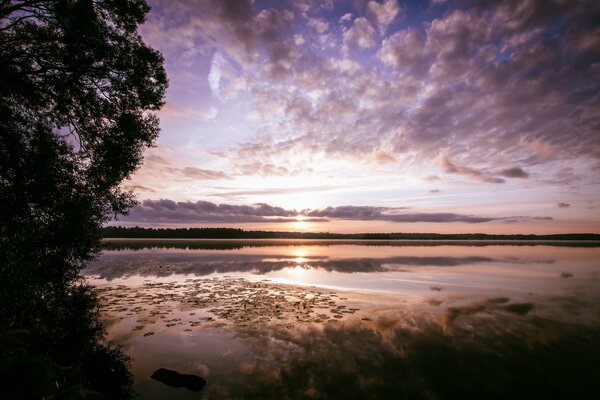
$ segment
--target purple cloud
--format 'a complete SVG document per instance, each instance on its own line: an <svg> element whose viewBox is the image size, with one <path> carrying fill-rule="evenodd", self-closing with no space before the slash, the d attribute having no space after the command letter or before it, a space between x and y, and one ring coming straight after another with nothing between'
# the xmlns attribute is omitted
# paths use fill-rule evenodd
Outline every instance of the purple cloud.
<svg viewBox="0 0 600 400"><path fill-rule="evenodd" d="M231 179L228 175L221 171L217 171L201 169L193 167L185 167L181 170L181 174L186 177L198 179Z"/></svg>
<svg viewBox="0 0 600 400"><path fill-rule="evenodd" d="M190 202L178 202L166 199L160 200L146 200L132 209L129 214L121 219L127 221L159 223L184 223L211 222L234 223L261 222L291 222L296 221L295 216L299 214L294 210L287 210L266 204L242 205L236 205L218 204L204 201Z"/></svg>
<svg viewBox="0 0 600 400"><path fill-rule="evenodd" d="M495 177L483 171L479 170L469 167L462 166L458 166L451 161L445 153L441 153L439 157L439 164L442 169L447 173L454 174L459 174L482 182L489 183L503 183L506 181L504 179Z"/></svg>
<svg viewBox="0 0 600 400"><path fill-rule="evenodd" d="M489 222L499 218L492 218L451 213L423 213L405 212L406 208L395 208L364 206L340 206L336 207L329 207L319 210L308 210L303 213L308 216L350 220L373 221L406 222L406 223L425 222L443 223L452 222L478 223Z"/></svg>
<svg viewBox="0 0 600 400"><path fill-rule="evenodd" d="M529 174L519 167L513 167L511 168L505 169L499 172L498 174L505 177L516 178L528 178Z"/></svg>
<svg viewBox="0 0 600 400"><path fill-rule="evenodd" d="M132 209L129 215L123 217L122 221L146 223L196 223L201 222L234 223L260 222L267 223L287 223L297 221L297 216L301 215L305 217L302 221L311 222L326 222L332 220L385 221L399 223L416 223L420 222L443 223L463 222L472 224L496 221L507 222L514 222L526 220L549 220L551 217L488 217L450 213L434 213L410 212L408 208L397 207L347 206L328 207L316 210L290 210L262 203L251 205L237 205L219 204L205 201L189 202L178 202L166 199L160 200L146 200Z"/></svg>
<svg viewBox="0 0 600 400"><path fill-rule="evenodd" d="M344 44L353 48L368 48L372 47L376 44L375 39L375 30L366 18L360 17L355 19L353 24L344 35Z"/></svg>
<svg viewBox="0 0 600 400"><path fill-rule="evenodd" d="M222 171L211 170L188 166L181 168L175 165L165 157L155 154L150 154L145 157L143 168L150 173L157 176L165 177L169 176L174 180L228 180L232 178Z"/></svg>

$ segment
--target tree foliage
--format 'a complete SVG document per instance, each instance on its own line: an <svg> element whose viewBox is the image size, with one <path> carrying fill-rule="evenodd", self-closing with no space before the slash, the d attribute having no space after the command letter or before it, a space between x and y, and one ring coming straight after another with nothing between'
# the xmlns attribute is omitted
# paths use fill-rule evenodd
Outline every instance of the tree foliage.
<svg viewBox="0 0 600 400"><path fill-rule="evenodd" d="M167 83L161 55L143 42L137 31L150 7L142 0L0 0L0 330L26 329L31 334L28 346L67 365L76 354L64 350L71 347L98 353L102 329L98 322L92 292L80 280L79 271L97 253L101 225L113 215L125 212L135 202L132 194L118 187L141 163L144 148L152 145L159 132L158 120L154 112L162 106ZM81 330L74 334L72 323L78 323Z"/></svg>

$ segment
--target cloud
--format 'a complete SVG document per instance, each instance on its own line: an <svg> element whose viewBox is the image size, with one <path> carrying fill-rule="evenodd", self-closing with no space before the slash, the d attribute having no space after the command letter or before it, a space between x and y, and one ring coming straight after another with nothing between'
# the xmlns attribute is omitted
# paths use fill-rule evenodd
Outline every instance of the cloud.
<svg viewBox="0 0 600 400"><path fill-rule="evenodd" d="M514 216L510 217L506 217L498 219L505 223L509 224L521 222L535 222L552 221L555 219L554 218L546 216L533 217L523 216Z"/></svg>
<svg viewBox="0 0 600 400"><path fill-rule="evenodd" d="M312 18L311 20L310 18L308 24L316 31L320 34L324 33L329 29L329 25L325 20L317 18Z"/></svg>
<svg viewBox="0 0 600 400"><path fill-rule="evenodd" d="M394 155L389 153L385 151L379 150L374 155L377 162L383 164L387 164L396 163L398 160Z"/></svg>
<svg viewBox="0 0 600 400"><path fill-rule="evenodd" d="M251 189L253 188L243 189L238 189L227 191L227 189L234 189L232 188L219 188L223 190L208 196L217 197L227 199L236 199L242 197L260 195L281 195L297 193L324 192L334 190L338 188L338 186L326 185L322 186L313 186L291 187L267 188Z"/></svg>
<svg viewBox="0 0 600 400"><path fill-rule="evenodd" d="M180 223L213 222L234 223L257 222L289 222L296 221L297 212L265 204L245 205L234 205L218 204L204 201L190 202L176 202L171 200L164 199L160 200L146 200L132 209L129 215L121 219L125 221L164 223Z"/></svg>
<svg viewBox="0 0 600 400"><path fill-rule="evenodd" d="M404 208L395 208L364 206L339 206L337 207L329 207L319 210L308 210L303 213L308 216L350 220L373 221L382 221L411 223L422 222L443 223L454 222L477 223L488 222L501 219L451 213L416 213L406 212Z"/></svg>
<svg viewBox="0 0 600 400"><path fill-rule="evenodd" d="M214 96L220 97L221 70L222 66L225 61L221 54L217 52L213 57L210 70L208 74L208 80L209 86Z"/></svg>
<svg viewBox="0 0 600 400"><path fill-rule="evenodd" d="M182 175L190 178L199 179L232 179L228 175L221 171L217 171L201 169L193 167L185 167L180 170Z"/></svg>
<svg viewBox="0 0 600 400"><path fill-rule="evenodd" d="M447 173L455 174L459 174L482 182L489 183L503 183L506 181L504 179L495 177L483 171L468 167L458 166L452 162L451 162L446 153L441 152L438 158L438 161L441 168Z"/></svg>
<svg viewBox="0 0 600 400"><path fill-rule="evenodd" d="M524 136L518 137L518 146L519 146L531 152L537 159L542 160L551 160L557 155L558 149L544 141L540 138L535 138L529 139Z"/></svg>
<svg viewBox="0 0 600 400"><path fill-rule="evenodd" d="M278 165L271 163L265 163L257 161L253 161L248 163L241 163L238 165L236 170L240 175L247 176L257 175L262 176L295 176L304 173L310 172L310 169L299 167Z"/></svg>
<svg viewBox="0 0 600 400"><path fill-rule="evenodd" d="M199 179L206 180L228 180L232 178L224 172L220 171L205 169L201 169L196 167L190 166L181 167L177 166L165 157L153 152L146 155L144 161L142 168L146 175L150 175L171 180L195 180Z"/></svg>
<svg viewBox="0 0 600 400"><path fill-rule="evenodd" d="M279 40L287 29L289 22L293 19L294 14L287 10L265 9L256 14L252 9L252 2L248 0L211 0L209 8L216 9L216 16L220 22L219 27L223 28L231 33L234 39L243 44L246 51L247 56L251 59L255 58L259 46L265 46L268 48ZM232 43L227 40L227 44Z"/></svg>
<svg viewBox="0 0 600 400"><path fill-rule="evenodd" d="M298 49L290 43L283 42L279 42L273 45L270 58L261 65L263 71L268 74L271 79L280 79L286 77L292 70L297 61L299 54Z"/></svg>
<svg viewBox="0 0 600 400"><path fill-rule="evenodd" d="M400 8L397 0L384 0L381 4L376 1L369 1L367 8L367 14L375 23L378 27L380 32L384 33L396 17L400 11Z"/></svg>
<svg viewBox="0 0 600 400"><path fill-rule="evenodd" d="M327 222L331 220L384 221L399 223L416 223L420 222L439 223L450 223L459 222L473 224L496 221L512 223L520 221L536 221L551 220L551 217L528 217L522 216L500 217L489 217L451 213L435 213L411 212L405 207L344 206L332 206L321 209L291 210L263 203L251 205L237 205L219 204L206 201L188 202L178 202L166 199L159 200L146 200L132 209L129 215L122 217L122 221L137 223L194 223L203 222L226 223L246 223L250 222L281 223L295 222L298 215L302 215L306 217L303 221L312 222Z"/></svg>
<svg viewBox="0 0 600 400"><path fill-rule="evenodd" d="M213 106L206 108L201 108L172 102L168 102L160 111L161 118L166 117L174 117L179 118L183 117L205 122L215 119L219 115L219 110Z"/></svg>
<svg viewBox="0 0 600 400"><path fill-rule="evenodd" d="M557 204L558 208L567 208L571 206L571 204L570 203L560 202Z"/></svg>
<svg viewBox="0 0 600 400"><path fill-rule="evenodd" d="M344 45L354 48L369 48L375 46L375 31L367 19L363 17L355 18L353 25L348 29L344 35Z"/></svg>
<svg viewBox="0 0 600 400"><path fill-rule="evenodd" d="M130 189L136 192L148 192L155 193L159 191L155 188L149 186L134 184L130 185L125 185L125 188Z"/></svg>
<svg viewBox="0 0 600 400"><path fill-rule="evenodd" d="M513 167L500 171L498 174L505 177L516 178L528 178L530 175L521 168L519 167Z"/></svg>
<svg viewBox="0 0 600 400"><path fill-rule="evenodd" d="M353 16L353 14L351 13L347 13L338 19L340 23L351 21Z"/></svg>
<svg viewBox="0 0 600 400"><path fill-rule="evenodd" d="M430 67L430 61L434 58L427 50L425 46L425 39L422 34L415 29L406 29L397 32L384 39L381 47L377 53L378 59L387 66L397 68L399 73L408 76L424 76L428 71Z"/></svg>
<svg viewBox="0 0 600 400"><path fill-rule="evenodd" d="M162 156L157 154L152 153L147 155L146 155L144 159L144 163L152 165L170 165L170 163L166 158Z"/></svg>
<svg viewBox="0 0 600 400"><path fill-rule="evenodd" d="M483 170L479 170L471 167L459 166L452 162L446 153L442 152L438 157L439 166L447 173L458 174L486 183L505 183L505 180L493 175L498 175L510 178L527 178L531 176L520 167L513 167L502 170L496 173L489 173Z"/></svg>

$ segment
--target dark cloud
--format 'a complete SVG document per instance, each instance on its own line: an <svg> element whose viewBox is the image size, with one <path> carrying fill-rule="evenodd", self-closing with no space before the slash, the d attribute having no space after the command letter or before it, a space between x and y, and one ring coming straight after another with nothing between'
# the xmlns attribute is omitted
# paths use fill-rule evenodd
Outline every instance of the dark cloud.
<svg viewBox="0 0 600 400"><path fill-rule="evenodd" d="M298 215L302 215L306 217L303 221L310 222L326 222L330 220L385 221L401 223L415 223L420 222L443 223L459 222L468 223L481 223L494 221L509 222L541 220L552 219L548 217L526 217L522 216L500 217L488 217L450 213L423 213L407 212L408 208L396 207L348 206L328 207L317 210L290 210L262 203L251 205L235 205L219 204L205 201L189 202L176 202L171 200L163 199L161 200L146 200L132 209L129 215L123 217L122 221L129 222L152 223L185 223L208 222L237 223L260 222L278 223L295 222Z"/></svg>
<svg viewBox="0 0 600 400"><path fill-rule="evenodd" d="M259 46L263 45L269 49L277 43L282 37L294 15L289 11L281 11L273 9L265 9L257 14L252 8L252 1L248 0L209 0L206 5L208 10L216 10L216 18L221 22L220 26L232 33L233 38L244 45L246 51L249 57L253 58Z"/></svg>
<svg viewBox="0 0 600 400"><path fill-rule="evenodd" d="M371 220L380 218L383 213L389 209L382 207L360 206L339 206L337 207L330 207L320 210L307 211L306 215L322 217L328 217L342 219L350 219Z"/></svg>
<svg viewBox="0 0 600 400"><path fill-rule="evenodd" d="M558 208L567 208L571 206L571 204L570 203L560 202L557 204Z"/></svg>
<svg viewBox="0 0 600 400"><path fill-rule="evenodd" d="M163 199L161 200L145 200L139 205L133 208L128 216L123 217L124 221L154 222L158 223L163 222L179 223L184 222L222 222L226 223L263 222L293 222L298 212L264 204L256 204L251 206L218 204L204 201L190 202L176 202L171 200Z"/></svg>
<svg viewBox="0 0 600 400"><path fill-rule="evenodd" d="M507 217L499 219L504 223L510 224L515 223L526 221L536 222L545 221L551 221L555 220L551 217L545 216L537 217L517 216L513 216L511 217Z"/></svg>
<svg viewBox="0 0 600 400"><path fill-rule="evenodd" d="M279 79L283 78L291 72L299 57L299 54L291 43L282 42L278 42L272 45L270 58L263 63L262 66L263 70L273 79Z"/></svg>
<svg viewBox="0 0 600 400"><path fill-rule="evenodd" d="M445 153L441 153L439 157L439 164L442 169L447 173L458 174L463 175L472 179L478 180L482 182L491 183L503 183L506 181L501 178L495 177L483 171L475 169L470 167L458 166L451 161Z"/></svg>
<svg viewBox="0 0 600 400"><path fill-rule="evenodd" d="M370 206L341 206L339 207L328 207L321 210L307 211L306 215L318 217L322 217L338 219L354 220L369 221L374 220L394 222L403 222L407 223L422 222L444 223L453 222L478 223L494 221L497 218L491 218L451 213L411 213L401 212L402 208L368 207Z"/></svg>
<svg viewBox="0 0 600 400"><path fill-rule="evenodd" d="M498 174L505 177L516 178L528 178L529 174L519 167L511 167L513 168L506 169L499 172Z"/></svg>

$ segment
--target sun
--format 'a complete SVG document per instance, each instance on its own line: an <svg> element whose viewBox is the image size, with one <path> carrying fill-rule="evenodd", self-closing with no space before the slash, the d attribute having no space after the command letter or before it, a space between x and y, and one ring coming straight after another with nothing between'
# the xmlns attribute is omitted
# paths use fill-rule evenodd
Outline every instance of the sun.
<svg viewBox="0 0 600 400"><path fill-rule="evenodd" d="M302 215L298 215L294 218L297 220L291 223L293 229L300 230L304 230L308 228L309 224L306 220L306 217Z"/></svg>

